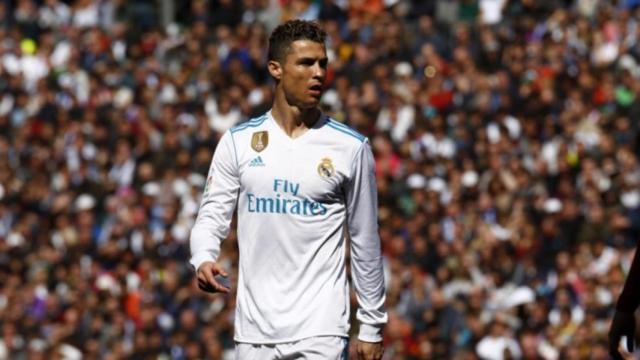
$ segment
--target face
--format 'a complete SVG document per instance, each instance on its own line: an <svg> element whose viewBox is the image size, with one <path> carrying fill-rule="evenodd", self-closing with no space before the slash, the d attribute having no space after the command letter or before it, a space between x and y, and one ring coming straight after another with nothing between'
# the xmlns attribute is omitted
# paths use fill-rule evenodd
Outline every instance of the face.
<svg viewBox="0 0 640 360"><path fill-rule="evenodd" d="M327 63L328 61L324 44L308 40L298 40L291 43L289 50L284 62L272 61L269 62L269 70L272 76L279 82L276 91L282 91L288 104L302 109L313 108L318 105L321 96L326 75Z"/></svg>

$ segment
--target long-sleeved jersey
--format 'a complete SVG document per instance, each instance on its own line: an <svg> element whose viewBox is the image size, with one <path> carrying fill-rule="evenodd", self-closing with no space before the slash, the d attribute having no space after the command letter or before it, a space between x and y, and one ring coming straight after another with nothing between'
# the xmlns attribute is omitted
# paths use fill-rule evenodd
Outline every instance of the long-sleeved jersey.
<svg viewBox="0 0 640 360"><path fill-rule="evenodd" d="M204 261L216 261L220 250L220 243L228 234L233 211L237 206L238 220L239 271L235 320L235 341L266 344L296 341L307 337L328 335L349 336L349 291L345 265L345 239L347 230L350 238L352 280L359 305L356 316L360 323L359 340L374 342L382 340L381 329L387 318L384 306L385 297L380 244L377 221L377 194L372 153L367 139L350 128L323 115L314 126L300 137L290 139L269 113L234 127L223 135L214 154L199 212L190 236L191 264L197 269Z"/></svg>

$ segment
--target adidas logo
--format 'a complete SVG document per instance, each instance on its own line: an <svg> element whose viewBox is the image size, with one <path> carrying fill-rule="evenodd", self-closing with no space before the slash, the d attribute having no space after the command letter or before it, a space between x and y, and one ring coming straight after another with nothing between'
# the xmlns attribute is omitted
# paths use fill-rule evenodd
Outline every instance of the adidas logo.
<svg viewBox="0 0 640 360"><path fill-rule="evenodd" d="M265 166L265 164L262 159L261 156L259 156L255 158L249 163L249 167L258 167Z"/></svg>

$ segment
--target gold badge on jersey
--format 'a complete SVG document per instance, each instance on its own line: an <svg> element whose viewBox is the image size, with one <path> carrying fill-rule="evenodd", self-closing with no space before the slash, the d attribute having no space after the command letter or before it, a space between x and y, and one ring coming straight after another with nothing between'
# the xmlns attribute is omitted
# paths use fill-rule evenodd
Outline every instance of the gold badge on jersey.
<svg viewBox="0 0 640 360"><path fill-rule="evenodd" d="M268 132L266 131L261 131L253 133L251 142L251 146L256 152L260 152L264 150L268 145L268 139L269 141Z"/></svg>
<svg viewBox="0 0 640 360"><path fill-rule="evenodd" d="M335 174L335 170L331 159L327 158L323 158L317 168L318 173L321 177L325 178L329 178L333 176Z"/></svg>

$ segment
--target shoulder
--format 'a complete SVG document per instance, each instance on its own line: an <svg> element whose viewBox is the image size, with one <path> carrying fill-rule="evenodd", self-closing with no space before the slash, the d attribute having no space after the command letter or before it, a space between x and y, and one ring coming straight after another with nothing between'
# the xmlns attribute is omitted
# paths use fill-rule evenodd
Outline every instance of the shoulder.
<svg viewBox="0 0 640 360"><path fill-rule="evenodd" d="M264 124L268 117L267 113L262 115L254 118L252 118L233 127L229 130L230 134L235 136L247 132L246 129L254 129L259 127Z"/></svg>
<svg viewBox="0 0 640 360"><path fill-rule="evenodd" d="M331 136L336 141L353 146L355 148L360 148L363 143L367 143L369 141L366 137L347 125L330 118L331 117L327 117L324 126L326 130Z"/></svg>

